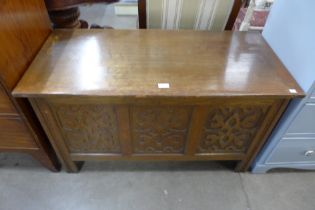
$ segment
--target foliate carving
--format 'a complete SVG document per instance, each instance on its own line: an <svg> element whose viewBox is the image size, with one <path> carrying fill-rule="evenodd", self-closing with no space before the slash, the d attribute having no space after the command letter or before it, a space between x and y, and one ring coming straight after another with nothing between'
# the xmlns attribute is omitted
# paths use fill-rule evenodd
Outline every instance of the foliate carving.
<svg viewBox="0 0 315 210"><path fill-rule="evenodd" d="M57 117L59 120L61 126L62 132L65 138L65 142L72 153L120 153L120 147L118 134L117 119L115 111L113 106L103 105L60 105L56 107Z"/></svg>
<svg viewBox="0 0 315 210"><path fill-rule="evenodd" d="M162 106L158 107L146 106L135 106L132 110L132 126L133 148L135 153L144 153L148 154L165 153L182 153L184 152L192 109L189 107L184 107Z"/></svg>
<svg viewBox="0 0 315 210"><path fill-rule="evenodd" d="M207 116L207 120L205 126L204 124L202 135L199 146L196 153L222 153L226 152L233 153L244 153L247 149L261 125L261 124L268 109L267 105L259 105L255 106L250 106L210 108Z"/></svg>

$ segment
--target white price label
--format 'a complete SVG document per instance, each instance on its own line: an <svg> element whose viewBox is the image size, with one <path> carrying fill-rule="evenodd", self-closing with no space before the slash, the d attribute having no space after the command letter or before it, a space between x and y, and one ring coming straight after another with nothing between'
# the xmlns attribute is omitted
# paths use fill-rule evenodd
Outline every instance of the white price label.
<svg viewBox="0 0 315 210"><path fill-rule="evenodd" d="M289 89L289 92L293 94L296 94L297 93L296 89Z"/></svg>
<svg viewBox="0 0 315 210"><path fill-rule="evenodd" d="M158 83L158 88L163 89L165 89L170 88L170 84L168 83Z"/></svg>

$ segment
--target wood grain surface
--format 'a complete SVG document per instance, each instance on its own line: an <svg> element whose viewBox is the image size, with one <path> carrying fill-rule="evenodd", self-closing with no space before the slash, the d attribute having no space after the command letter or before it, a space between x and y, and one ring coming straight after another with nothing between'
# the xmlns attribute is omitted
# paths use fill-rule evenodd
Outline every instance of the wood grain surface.
<svg viewBox="0 0 315 210"><path fill-rule="evenodd" d="M193 31L132 30L56 30L51 35L13 92L14 96L42 96L46 95L89 96L128 96L137 97L160 96L194 97L227 96L284 96L289 98L303 95L304 93L263 39L260 33L228 32L217 33ZM158 89L158 83L169 83L170 89ZM288 89L296 89L296 94L290 93Z"/></svg>
<svg viewBox="0 0 315 210"><path fill-rule="evenodd" d="M29 65L51 32L50 23L45 5L43 1L35 0L29 0L25 3L15 0L10 1L0 1L0 41L1 45L0 50L0 67L1 71L0 78L7 89L12 90L26 70Z"/></svg>

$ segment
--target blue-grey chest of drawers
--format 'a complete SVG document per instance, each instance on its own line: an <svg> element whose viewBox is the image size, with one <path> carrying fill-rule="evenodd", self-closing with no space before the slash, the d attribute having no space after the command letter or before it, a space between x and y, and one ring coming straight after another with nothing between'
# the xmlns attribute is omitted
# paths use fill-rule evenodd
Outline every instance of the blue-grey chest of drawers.
<svg viewBox="0 0 315 210"><path fill-rule="evenodd" d="M314 23L315 15L314 11L315 4L315 0L303 0L303 3L297 0L292 1L280 0L276 0L273 5L263 32L263 36L298 83L307 94L305 98L292 101L276 127L269 138L267 143L262 150L252 166L253 173L262 173L267 171L272 168L286 168L315 169L315 43L314 39L315 35L315 27Z"/></svg>
<svg viewBox="0 0 315 210"><path fill-rule="evenodd" d="M304 99L297 99L292 102L270 137L268 143L262 151L253 166L252 173L264 173L273 168L287 168L310 169L315 169L315 82Z"/></svg>

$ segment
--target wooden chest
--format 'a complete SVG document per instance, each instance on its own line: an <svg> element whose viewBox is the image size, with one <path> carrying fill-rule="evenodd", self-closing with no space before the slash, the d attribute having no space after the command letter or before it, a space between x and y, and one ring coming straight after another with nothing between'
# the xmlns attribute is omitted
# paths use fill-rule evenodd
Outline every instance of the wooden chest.
<svg viewBox="0 0 315 210"><path fill-rule="evenodd" d="M239 160L236 170L242 171L246 170L291 99L304 95L302 91L265 42L259 33L234 33L230 32L216 33L191 31L129 30L56 30L49 38L13 92L15 96L28 98L36 112L52 144L69 171L78 171L76 161L121 159L136 160Z"/></svg>

